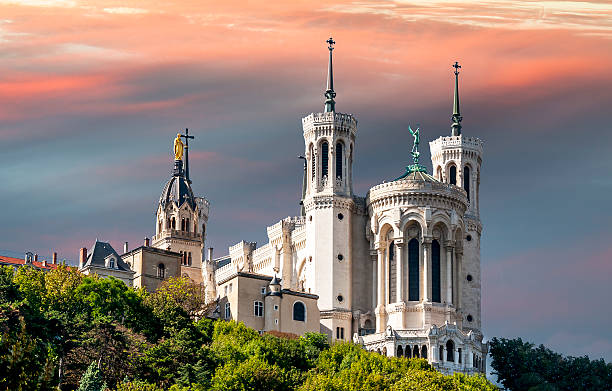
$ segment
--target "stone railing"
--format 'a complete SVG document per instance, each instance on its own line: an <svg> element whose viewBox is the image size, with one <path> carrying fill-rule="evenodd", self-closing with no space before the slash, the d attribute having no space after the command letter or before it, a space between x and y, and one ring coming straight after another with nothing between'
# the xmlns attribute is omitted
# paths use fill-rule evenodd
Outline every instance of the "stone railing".
<svg viewBox="0 0 612 391"><path fill-rule="evenodd" d="M170 236L174 238L192 240L202 240L202 236L201 233L197 233L178 230L170 229L163 229L158 235L154 235L152 239L154 241L162 239Z"/></svg>
<svg viewBox="0 0 612 391"><path fill-rule="evenodd" d="M357 124L357 120L350 114L335 113L331 112L324 113L312 113L302 119L303 126L304 130L311 129L319 125L327 125L332 123L336 126L340 126L352 128L356 128Z"/></svg>
<svg viewBox="0 0 612 391"><path fill-rule="evenodd" d="M443 136L429 143L434 148L439 148L443 149L448 148L457 148L459 147L476 150L482 153L483 149L484 142L480 139L475 137L465 137L462 135L458 136Z"/></svg>

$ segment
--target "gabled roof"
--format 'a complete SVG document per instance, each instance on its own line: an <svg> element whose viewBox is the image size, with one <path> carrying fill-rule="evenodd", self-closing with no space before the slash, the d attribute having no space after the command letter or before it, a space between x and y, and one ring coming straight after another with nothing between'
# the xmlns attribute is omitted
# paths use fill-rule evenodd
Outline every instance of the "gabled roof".
<svg viewBox="0 0 612 391"><path fill-rule="evenodd" d="M101 268L106 268L106 258L112 255L115 260L115 270L127 271L131 271L130 267L126 264L109 243L103 242L97 240L93 246L88 254L86 263L82 267L93 266Z"/></svg>

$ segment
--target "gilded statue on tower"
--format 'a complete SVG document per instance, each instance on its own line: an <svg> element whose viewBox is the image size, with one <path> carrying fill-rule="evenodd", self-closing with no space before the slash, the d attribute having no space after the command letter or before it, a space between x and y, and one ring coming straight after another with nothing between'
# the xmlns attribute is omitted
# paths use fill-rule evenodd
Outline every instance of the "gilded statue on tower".
<svg viewBox="0 0 612 391"><path fill-rule="evenodd" d="M175 160L182 160L184 147L183 143L181 139L181 135L182 134L178 133L176 138L174 141L174 148Z"/></svg>

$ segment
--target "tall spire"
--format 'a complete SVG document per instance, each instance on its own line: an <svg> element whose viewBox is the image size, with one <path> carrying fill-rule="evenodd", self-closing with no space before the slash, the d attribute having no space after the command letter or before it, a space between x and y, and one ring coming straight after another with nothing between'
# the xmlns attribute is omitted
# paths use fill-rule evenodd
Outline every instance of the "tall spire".
<svg viewBox="0 0 612 391"><path fill-rule="evenodd" d="M333 81L333 71L332 52L334 48L333 45L336 43L331 36L325 43L328 43L329 55L328 71L327 82L327 86L326 91L324 95L326 99L324 112L335 112L335 101L336 93L334 92Z"/></svg>
<svg viewBox="0 0 612 391"><path fill-rule="evenodd" d="M453 122L451 127L452 129L452 136L459 136L461 133L461 125L462 117L460 113L459 101L458 80L459 71L458 71L461 67L457 61L451 66L454 68L455 80L454 99L452 119Z"/></svg>

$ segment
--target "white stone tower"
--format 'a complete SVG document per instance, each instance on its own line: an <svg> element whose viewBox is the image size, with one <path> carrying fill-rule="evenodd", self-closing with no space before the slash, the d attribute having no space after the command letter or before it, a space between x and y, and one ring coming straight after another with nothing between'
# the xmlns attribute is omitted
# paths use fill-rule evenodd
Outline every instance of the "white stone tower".
<svg viewBox="0 0 612 391"><path fill-rule="evenodd" d="M186 170L183 169L182 150L180 156L175 154L174 168L172 176L165 186L159 201L156 217L156 234L153 238L152 246L158 248L175 252L182 254L181 263L181 275L186 276L199 283L205 281L202 259L202 251L204 247L209 210L209 202L204 198L194 196L189 177L188 152L188 139L194 137L187 135L177 135L177 141L183 136L187 141L185 149Z"/></svg>
<svg viewBox="0 0 612 391"><path fill-rule="evenodd" d="M453 65L455 78L454 101L452 120L452 132L450 137L441 137L429 143L435 179L461 187L466 191L468 198L468 208L464 216L465 230L462 243L457 243L457 248L463 249L463 254L460 250L457 256L463 258L458 260L462 266L459 281L461 292L458 310L463 317L463 327L480 333L481 327L481 282L480 259L480 242L482 227L479 215L479 187L483 148L483 143L480 139L473 137L467 137L461 133L461 118L459 104L458 77L460 66L457 62Z"/></svg>
<svg viewBox="0 0 612 391"><path fill-rule="evenodd" d="M332 51L335 43L331 37L327 42L329 51L328 73L324 112L311 114L302 119L307 169L306 189L303 202L305 210L307 243L314 267L310 268L312 275L306 277L313 282L313 293L319 295L318 305L321 312L321 331L326 333L334 339L351 339L352 299L351 273L352 267L352 217L355 207L352 186L352 163L357 121L352 115L337 113L335 109L335 93L333 83Z"/></svg>

